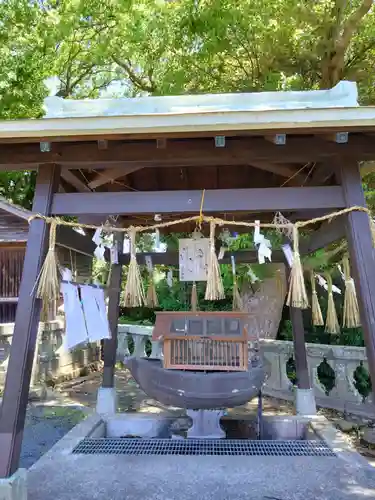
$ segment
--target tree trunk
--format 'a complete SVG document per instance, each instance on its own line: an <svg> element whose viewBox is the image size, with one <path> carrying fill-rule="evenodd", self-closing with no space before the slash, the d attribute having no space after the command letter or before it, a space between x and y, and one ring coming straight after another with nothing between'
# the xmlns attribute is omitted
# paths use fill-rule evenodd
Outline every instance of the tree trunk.
<svg viewBox="0 0 375 500"><path fill-rule="evenodd" d="M345 65L345 56L353 37L358 30L361 23L373 6L373 0L363 0L359 7L353 11L346 21L342 21L342 15L347 2L342 0L336 0L333 12L335 19L335 26L330 28L328 35L333 40L327 40L332 48L323 59L322 64L322 75L320 84L320 88L333 88L343 77Z"/></svg>

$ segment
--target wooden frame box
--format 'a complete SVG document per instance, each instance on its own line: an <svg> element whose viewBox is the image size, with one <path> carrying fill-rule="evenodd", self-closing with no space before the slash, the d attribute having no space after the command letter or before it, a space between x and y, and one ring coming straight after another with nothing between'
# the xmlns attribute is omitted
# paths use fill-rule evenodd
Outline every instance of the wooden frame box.
<svg viewBox="0 0 375 500"><path fill-rule="evenodd" d="M213 371L248 371L248 328L249 314L237 312L157 312L156 321L153 333L153 340L163 340L164 368L169 369Z"/></svg>

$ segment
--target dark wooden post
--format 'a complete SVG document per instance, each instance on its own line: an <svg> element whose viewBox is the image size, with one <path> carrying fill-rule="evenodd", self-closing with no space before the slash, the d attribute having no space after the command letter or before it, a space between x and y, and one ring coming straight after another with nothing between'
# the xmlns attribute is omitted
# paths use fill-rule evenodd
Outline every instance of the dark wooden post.
<svg viewBox="0 0 375 500"><path fill-rule="evenodd" d="M31 222L28 237L14 330L2 404L0 418L0 477L9 477L18 469L28 397L41 306L41 301L35 297L34 288L40 271L41 265L46 249L48 231L45 223L39 219ZM40 166L37 178L33 207L33 212L48 215L50 211L53 195L57 191L60 177L60 167L51 164Z"/></svg>
<svg viewBox="0 0 375 500"><path fill-rule="evenodd" d="M111 264L111 275L108 295L109 299L108 304L108 317L112 338L104 340L104 366L102 386L104 388L114 388L114 373L116 361L118 327L120 295L121 291L122 268L122 264ZM117 241L117 246L119 250L119 254L122 254L124 235L123 233L116 233L114 241Z"/></svg>
<svg viewBox="0 0 375 500"><path fill-rule="evenodd" d="M307 359L303 318L303 314L301 309L290 307L289 310L290 318L292 325L293 334L294 356L295 364L296 368L297 386L295 398L295 405L297 414L308 415L316 415L316 406L314 392L311 387ZM288 262L285 262L287 277L289 277L289 273Z"/></svg>
<svg viewBox="0 0 375 500"><path fill-rule="evenodd" d="M352 270L358 298L361 321L365 343L370 375L371 376L373 392L375 395L375 264L374 253L368 215L363 212L350 212L346 218L346 230ZM343 160L340 164L341 181L345 199L347 206L366 206L358 163L353 161L347 161Z"/></svg>
<svg viewBox="0 0 375 500"><path fill-rule="evenodd" d="M294 356L296 368L297 384L298 389L310 389L311 387L310 383L305 341L305 336L303 320L303 314L301 309L290 307L290 317L292 325L294 350Z"/></svg>
<svg viewBox="0 0 375 500"><path fill-rule="evenodd" d="M121 290L122 264L111 264L111 276L109 286L108 318L111 331L111 339L104 340L103 345L103 351L104 365L102 385L98 390L96 410L99 414L116 414L117 406L116 390L114 380L117 346L118 325L119 311L119 305ZM121 262L124 234L122 233L116 233L115 236L119 251L119 262Z"/></svg>

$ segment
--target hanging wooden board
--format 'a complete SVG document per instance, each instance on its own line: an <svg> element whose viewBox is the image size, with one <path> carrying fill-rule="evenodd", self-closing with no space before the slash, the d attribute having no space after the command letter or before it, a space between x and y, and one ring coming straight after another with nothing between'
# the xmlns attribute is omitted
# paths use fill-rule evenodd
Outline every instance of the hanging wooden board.
<svg viewBox="0 0 375 500"><path fill-rule="evenodd" d="M179 239L179 277L180 281L207 281L209 248L210 240L207 238L200 238L196 239Z"/></svg>

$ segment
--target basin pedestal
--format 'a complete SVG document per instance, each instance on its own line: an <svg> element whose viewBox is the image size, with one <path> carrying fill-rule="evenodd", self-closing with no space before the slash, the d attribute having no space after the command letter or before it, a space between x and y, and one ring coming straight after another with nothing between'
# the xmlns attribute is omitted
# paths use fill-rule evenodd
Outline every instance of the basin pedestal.
<svg viewBox="0 0 375 500"><path fill-rule="evenodd" d="M220 425L220 419L225 414L224 410L187 410L187 415L193 420L193 425L189 429L187 433L187 438L204 439L210 438L215 439L225 438L226 436Z"/></svg>

